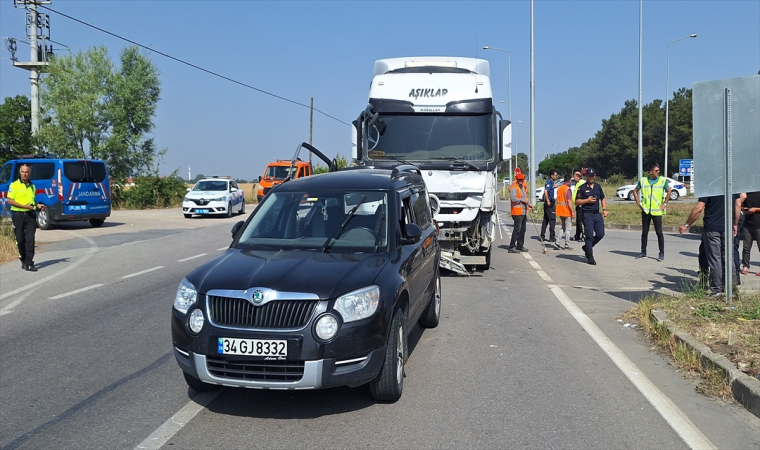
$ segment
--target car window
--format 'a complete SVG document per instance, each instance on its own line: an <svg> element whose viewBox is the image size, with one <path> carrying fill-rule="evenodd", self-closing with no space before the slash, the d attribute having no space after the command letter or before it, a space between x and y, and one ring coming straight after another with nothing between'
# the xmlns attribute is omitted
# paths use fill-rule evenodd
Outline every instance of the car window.
<svg viewBox="0 0 760 450"><path fill-rule="evenodd" d="M231 181L230 184L231 188L239 189L239 188L237 184L235 181Z"/></svg>
<svg viewBox="0 0 760 450"><path fill-rule="evenodd" d="M427 201L427 196L424 191L412 193L411 201L414 212L414 217L415 223L424 229L431 225L430 211L430 207Z"/></svg>
<svg viewBox="0 0 760 450"><path fill-rule="evenodd" d="M5 164L0 171L0 184L4 184L9 182L12 172L12 164Z"/></svg>
<svg viewBox="0 0 760 450"><path fill-rule="evenodd" d="M29 163L31 171L30 178L31 181L40 180L49 180L55 177L55 162L33 162Z"/></svg>
<svg viewBox="0 0 760 450"><path fill-rule="evenodd" d="M335 238L329 244L329 251L374 252L387 246L387 196L384 192L368 191L302 191L290 192L273 192L264 200L241 234L237 244L242 247L256 247L276 249L323 249L331 236Z"/></svg>
<svg viewBox="0 0 760 450"><path fill-rule="evenodd" d="M210 180L202 180L193 187L193 191L228 191L228 185L226 181Z"/></svg>

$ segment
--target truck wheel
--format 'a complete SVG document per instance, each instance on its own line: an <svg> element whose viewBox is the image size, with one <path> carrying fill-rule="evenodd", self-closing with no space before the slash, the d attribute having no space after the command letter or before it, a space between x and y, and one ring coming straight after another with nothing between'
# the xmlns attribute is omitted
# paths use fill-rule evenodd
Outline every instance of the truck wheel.
<svg viewBox="0 0 760 450"><path fill-rule="evenodd" d="M36 219L38 228L44 230L49 230L52 226L52 220L49 215L47 210L43 210L37 211Z"/></svg>
<svg viewBox="0 0 760 450"><path fill-rule="evenodd" d="M491 261L491 257L493 245L488 250L485 255L486 260L485 264L481 267L483 271L486 271L490 269Z"/></svg>
<svg viewBox="0 0 760 450"><path fill-rule="evenodd" d="M198 392L212 391L220 389L220 386L209 384L202 381L194 377L183 371L184 378L188 386L192 389Z"/></svg>
<svg viewBox="0 0 760 450"><path fill-rule="evenodd" d="M99 227L103 225L104 221L104 219L90 219L89 222L90 223L92 227Z"/></svg>
<svg viewBox="0 0 760 450"><path fill-rule="evenodd" d="M406 356L406 336L402 310L396 310L393 317L391 328L387 343L385 358L381 371L377 378L370 383L370 388L373 398L379 401L390 402L395 402L401 397L403 389L404 367Z"/></svg>
<svg viewBox="0 0 760 450"><path fill-rule="evenodd" d="M436 274L433 281L434 285L433 293L430 299L425 311L419 319L419 323L422 327L429 328L434 328L438 325L440 320L441 298L441 283L439 269L436 269Z"/></svg>

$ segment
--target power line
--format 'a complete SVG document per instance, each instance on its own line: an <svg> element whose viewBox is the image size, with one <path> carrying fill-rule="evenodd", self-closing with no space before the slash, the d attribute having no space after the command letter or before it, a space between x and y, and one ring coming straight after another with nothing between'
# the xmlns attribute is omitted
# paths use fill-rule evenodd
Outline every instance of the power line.
<svg viewBox="0 0 760 450"><path fill-rule="evenodd" d="M231 82L256 91L296 105L311 109L311 106L278 95L255 87L220 74L183 60L141 44L129 39L108 31L68 15L55 10L47 6L39 5L40 7L79 23L109 35L125 41L144 49L180 63ZM314 108L315 111L327 117L349 126L350 124L339 119L318 109Z"/></svg>

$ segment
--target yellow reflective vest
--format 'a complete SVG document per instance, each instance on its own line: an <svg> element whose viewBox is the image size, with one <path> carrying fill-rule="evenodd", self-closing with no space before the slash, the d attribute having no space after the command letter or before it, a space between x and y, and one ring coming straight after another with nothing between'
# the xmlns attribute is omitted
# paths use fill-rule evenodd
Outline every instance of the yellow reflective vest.
<svg viewBox="0 0 760 450"><path fill-rule="evenodd" d="M24 205L35 204L36 187L30 181L29 185L25 185L20 179L18 179L9 185L9 189L7 194L7 198L12 199L17 203ZM20 208L15 206L9 207L13 211L18 211L27 212L28 210L24 208Z"/></svg>
<svg viewBox="0 0 760 450"><path fill-rule="evenodd" d="M640 201L643 212L655 216L660 216L664 214L664 211L660 208L665 198L667 181L663 176L658 176L657 180L653 181L647 177L641 178L639 182Z"/></svg>

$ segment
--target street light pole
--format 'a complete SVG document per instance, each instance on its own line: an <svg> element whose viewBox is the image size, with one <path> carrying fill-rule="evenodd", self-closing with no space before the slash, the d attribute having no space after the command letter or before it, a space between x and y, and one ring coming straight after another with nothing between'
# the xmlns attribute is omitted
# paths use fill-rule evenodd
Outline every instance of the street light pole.
<svg viewBox="0 0 760 450"><path fill-rule="evenodd" d="M665 135L665 139L664 172L665 176L668 177L668 156L669 116L669 99L670 95L669 88L669 48L670 44L678 41L690 38L696 38L698 34L692 34L673 40L669 41L667 45L667 56L666 61L667 65L666 78L666 94L665 98L666 104L666 112Z"/></svg>
<svg viewBox="0 0 760 450"><path fill-rule="evenodd" d="M505 52L508 54L508 118L511 124L512 118L511 85L511 52L508 50L492 47L487 46L483 46L483 50L493 50ZM509 173L510 181L513 176L512 169L512 156L510 156L509 163ZM515 149L512 145L511 150Z"/></svg>

